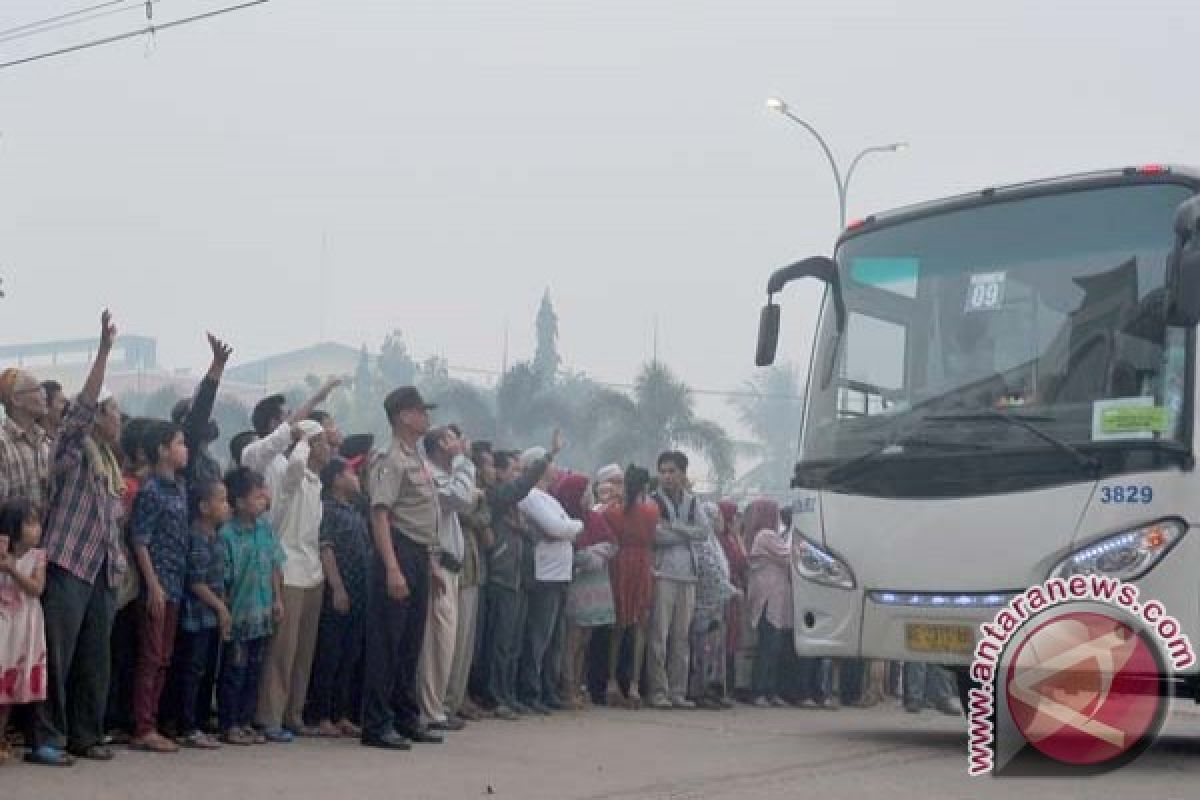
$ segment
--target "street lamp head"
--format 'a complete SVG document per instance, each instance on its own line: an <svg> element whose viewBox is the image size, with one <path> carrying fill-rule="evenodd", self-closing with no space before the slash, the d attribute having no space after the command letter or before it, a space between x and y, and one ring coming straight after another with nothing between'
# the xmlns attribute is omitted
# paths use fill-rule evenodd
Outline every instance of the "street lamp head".
<svg viewBox="0 0 1200 800"><path fill-rule="evenodd" d="M894 152L900 152L908 149L910 145L908 142L896 142L888 146L888 149Z"/></svg>
<svg viewBox="0 0 1200 800"><path fill-rule="evenodd" d="M767 109L773 111L780 113L787 113L788 109L787 103L781 98L774 96L772 96L767 99L765 104Z"/></svg>

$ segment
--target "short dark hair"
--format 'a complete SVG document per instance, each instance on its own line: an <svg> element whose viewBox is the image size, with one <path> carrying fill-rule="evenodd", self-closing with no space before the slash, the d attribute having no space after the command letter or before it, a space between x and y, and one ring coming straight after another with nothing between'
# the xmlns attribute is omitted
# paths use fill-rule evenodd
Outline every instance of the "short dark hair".
<svg viewBox="0 0 1200 800"><path fill-rule="evenodd" d="M169 447L176 436L182 435L182 429L178 424L160 420L154 420L147 428L144 441L147 458L152 463L157 463L161 455L159 450L164 447Z"/></svg>
<svg viewBox="0 0 1200 800"><path fill-rule="evenodd" d="M241 466L242 455L245 448L250 444L258 439L257 434L253 431L243 431L233 436L230 442L230 453L235 466Z"/></svg>
<svg viewBox="0 0 1200 800"><path fill-rule="evenodd" d="M450 423L445 427L455 434L455 435L461 438L463 436L463 432L459 425L455 423Z"/></svg>
<svg viewBox="0 0 1200 800"><path fill-rule="evenodd" d="M507 451L493 451L493 464L498 471L504 471L508 469L513 459L513 454Z"/></svg>
<svg viewBox="0 0 1200 800"><path fill-rule="evenodd" d="M481 467L482 458L484 454L492 455L492 444L488 441L472 441L471 448L470 458L477 468ZM493 454L493 465L495 462L495 457Z"/></svg>
<svg viewBox="0 0 1200 800"><path fill-rule="evenodd" d="M13 539L18 538L26 520L33 512L32 504L26 496L12 497L0 504L0 535L8 536Z"/></svg>
<svg viewBox="0 0 1200 800"><path fill-rule="evenodd" d="M151 418L137 417L123 423L119 444L127 463L134 463L139 460L139 456L149 461L146 449L146 439L150 425L154 422Z"/></svg>
<svg viewBox="0 0 1200 800"><path fill-rule="evenodd" d="M177 401L174 405L171 412L171 420L177 424L182 424L190 412L192 405L192 397L185 397Z"/></svg>
<svg viewBox="0 0 1200 800"><path fill-rule="evenodd" d="M438 427L431 429L425 434L423 442L425 451L428 456L432 457L441 451L441 444L446 435L450 430L449 426L444 427Z"/></svg>
<svg viewBox="0 0 1200 800"><path fill-rule="evenodd" d="M281 394L274 394L259 401L255 406L251 415L252 426L259 436L267 436L275 426L271 424L283 416L283 411L287 404L285 396Z"/></svg>
<svg viewBox="0 0 1200 800"><path fill-rule="evenodd" d="M235 467L226 472L224 481L231 503L248 496L253 492L265 487L265 481L261 475L245 467Z"/></svg>
<svg viewBox="0 0 1200 800"><path fill-rule="evenodd" d="M216 487L223 485L222 481L215 479L204 479L199 482L189 486L189 506L190 518L194 519L200 515L200 505L211 500Z"/></svg>
<svg viewBox="0 0 1200 800"><path fill-rule="evenodd" d="M332 415L326 411L320 410L314 410L309 414L309 419L319 424L324 425L326 421L332 419Z"/></svg>
<svg viewBox="0 0 1200 800"><path fill-rule="evenodd" d="M45 380L40 384L46 395L48 401L57 395L63 393L63 386L58 381L52 380Z"/></svg>
<svg viewBox="0 0 1200 800"><path fill-rule="evenodd" d="M669 450L661 453L658 457L656 467L658 470L662 470L663 465L668 463L672 464L681 472L686 474L689 463L687 456L683 452L676 450Z"/></svg>

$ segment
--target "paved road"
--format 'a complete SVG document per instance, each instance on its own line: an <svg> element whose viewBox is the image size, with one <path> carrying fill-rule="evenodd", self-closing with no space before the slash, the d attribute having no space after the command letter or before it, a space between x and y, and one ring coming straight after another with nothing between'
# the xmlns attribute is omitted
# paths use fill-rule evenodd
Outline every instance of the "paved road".
<svg viewBox="0 0 1200 800"><path fill-rule="evenodd" d="M513 722L479 722L441 746L426 746L411 753L390 754L365 749L350 741L306 741L291 745L162 756L121 752L116 762L58 771L16 764L0 768L0 800L242 800L282 798L289 800L462 800L480 797L520 800L748 799L799 798L1010 798L1018 794L1027 798L1194 798L1200 795L1200 716L1176 716L1159 745L1138 763L1115 775L1084 781L1052 781L969 779L965 773L963 722L928 712L915 717L894 709L817 711L739 709L728 714L600 711Z"/></svg>

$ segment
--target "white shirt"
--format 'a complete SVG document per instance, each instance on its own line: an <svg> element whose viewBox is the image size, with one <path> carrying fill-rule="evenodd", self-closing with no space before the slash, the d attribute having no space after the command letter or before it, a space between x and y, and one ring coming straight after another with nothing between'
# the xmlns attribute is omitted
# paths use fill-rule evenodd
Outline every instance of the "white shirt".
<svg viewBox="0 0 1200 800"><path fill-rule="evenodd" d="M242 454L241 465L262 475L271 501L271 507L268 518L274 530L278 531L280 523L280 495L285 474L288 468L288 460L284 455L293 442L291 426L285 421L269 435L247 445Z"/></svg>
<svg viewBox="0 0 1200 800"><path fill-rule="evenodd" d="M461 563L464 557L465 543L458 514L470 511L474 506L474 493L476 484L474 464L466 456L459 454L454 459L451 466L451 472L447 472L431 460L428 462L438 494L439 506L439 548Z"/></svg>
<svg viewBox="0 0 1200 800"><path fill-rule="evenodd" d="M535 549L536 581L568 582L572 579L573 551L573 542L585 526L581 521L570 518L556 499L536 486L518 505L519 510L524 513L540 536Z"/></svg>
<svg viewBox="0 0 1200 800"><path fill-rule="evenodd" d="M307 463L311 449L306 440L296 445L291 456L286 462L286 469L280 486L278 503L271 509L279 520L277 534L285 556L283 568L283 585L290 587L308 589L321 586L324 580L319 551L319 535L322 516L322 486L319 476L308 469Z"/></svg>

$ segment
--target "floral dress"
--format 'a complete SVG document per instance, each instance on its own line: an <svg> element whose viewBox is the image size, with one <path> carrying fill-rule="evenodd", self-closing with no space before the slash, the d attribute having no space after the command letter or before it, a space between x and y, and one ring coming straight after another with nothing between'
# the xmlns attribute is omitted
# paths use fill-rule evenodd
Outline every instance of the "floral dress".
<svg viewBox="0 0 1200 800"><path fill-rule="evenodd" d="M43 613L39 599L26 594L9 574L0 574L0 706L40 702L46 699L46 648ZM45 564L46 554L43 549L33 548L16 561L17 572L29 578L38 566Z"/></svg>

